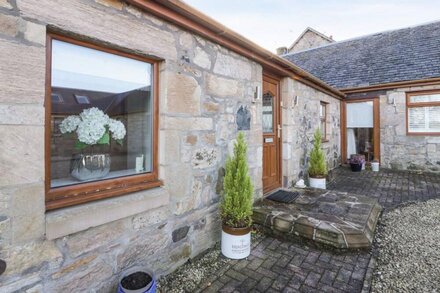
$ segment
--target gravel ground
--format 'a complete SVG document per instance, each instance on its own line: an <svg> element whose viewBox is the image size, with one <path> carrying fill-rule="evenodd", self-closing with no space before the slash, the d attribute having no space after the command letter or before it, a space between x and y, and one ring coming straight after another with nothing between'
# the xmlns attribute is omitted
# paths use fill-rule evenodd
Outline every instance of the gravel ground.
<svg viewBox="0 0 440 293"><path fill-rule="evenodd" d="M412 203L387 212L382 217L379 228L375 241L377 256L377 261L372 284L372 292L440 292L440 200L436 199L425 202L417 203Z"/></svg>
<svg viewBox="0 0 440 293"><path fill-rule="evenodd" d="M226 265L228 265L229 260L221 256L220 248L218 244L216 246L201 257L185 264L172 273L158 280L158 291L162 293L170 293L193 292L199 288L199 284L209 276L213 274Z"/></svg>
<svg viewBox="0 0 440 293"><path fill-rule="evenodd" d="M230 266L234 260L227 259L221 254L220 247L220 243L218 243L206 253L200 257L189 261L172 273L158 280L158 292L163 293L172 293L197 292L201 284L219 273L219 271L223 270ZM260 239L263 238L263 234L259 230L254 230L251 235L252 237L252 246Z"/></svg>

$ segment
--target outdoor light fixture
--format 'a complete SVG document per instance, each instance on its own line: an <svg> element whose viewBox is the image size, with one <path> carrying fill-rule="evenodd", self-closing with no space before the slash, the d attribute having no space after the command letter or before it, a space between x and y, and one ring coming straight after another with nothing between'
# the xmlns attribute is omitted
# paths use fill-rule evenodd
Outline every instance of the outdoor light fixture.
<svg viewBox="0 0 440 293"><path fill-rule="evenodd" d="M388 104L393 105L395 105L395 98L391 96L388 96L387 100Z"/></svg>
<svg viewBox="0 0 440 293"><path fill-rule="evenodd" d="M395 97L389 96L388 95L387 102L388 104L393 106L394 107L394 111L397 115L397 112L398 114L396 101Z"/></svg>
<svg viewBox="0 0 440 293"><path fill-rule="evenodd" d="M261 89L261 86L256 86L254 94L254 98L253 103L256 103L259 99L260 101L262 93Z"/></svg>
<svg viewBox="0 0 440 293"><path fill-rule="evenodd" d="M295 96L294 95L293 100L292 106L294 107L298 105L299 101L299 96Z"/></svg>

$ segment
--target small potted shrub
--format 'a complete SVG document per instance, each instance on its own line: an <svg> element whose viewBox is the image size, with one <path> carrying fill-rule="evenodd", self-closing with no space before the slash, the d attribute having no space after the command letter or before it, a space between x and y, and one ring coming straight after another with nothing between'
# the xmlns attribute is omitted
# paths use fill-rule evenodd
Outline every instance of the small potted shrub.
<svg viewBox="0 0 440 293"><path fill-rule="evenodd" d="M220 209L222 222L222 229L221 250L223 255L232 259L242 259L247 257L250 253L251 238L250 236L252 220L253 188L250 177L248 173L247 152L247 147L243 133L239 133L237 140L234 146L234 153L232 158L228 156L225 169L223 197L220 205Z"/></svg>
<svg viewBox="0 0 440 293"><path fill-rule="evenodd" d="M318 128L315 132L314 136L313 149L311 150L308 170L310 187L324 189L326 189L326 177L328 172L324 153L321 146L322 138L321 132Z"/></svg>
<svg viewBox="0 0 440 293"><path fill-rule="evenodd" d="M359 172L361 171L363 166L365 163L365 161L364 156L360 155L353 155L350 159L349 161L351 168L352 171L355 172Z"/></svg>

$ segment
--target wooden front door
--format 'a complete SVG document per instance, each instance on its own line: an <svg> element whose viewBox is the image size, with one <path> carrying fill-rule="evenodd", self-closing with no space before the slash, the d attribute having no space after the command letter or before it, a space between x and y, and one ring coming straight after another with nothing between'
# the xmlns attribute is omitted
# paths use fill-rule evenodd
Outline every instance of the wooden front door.
<svg viewBox="0 0 440 293"><path fill-rule="evenodd" d="M281 187L281 129L279 81L267 76L263 76L262 126L263 130L263 192L266 193L279 187Z"/></svg>

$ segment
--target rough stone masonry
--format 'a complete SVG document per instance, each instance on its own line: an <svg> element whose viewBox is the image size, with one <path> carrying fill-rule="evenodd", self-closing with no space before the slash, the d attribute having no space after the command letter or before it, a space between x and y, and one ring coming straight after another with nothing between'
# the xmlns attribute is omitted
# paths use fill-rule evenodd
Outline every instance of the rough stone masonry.
<svg viewBox="0 0 440 293"><path fill-rule="evenodd" d="M114 290L121 271L140 264L154 270L158 276L165 274L210 247L219 240L220 225L217 208L219 197L216 187L219 173L232 146L237 133L236 115L239 108L247 108L250 114L250 129L245 131L248 144L250 171L257 198L262 196L262 146L261 101L254 101L255 88L262 85L262 66L215 44L117 0L0 0L0 65L0 150L0 258L7 262L7 269L0 279L1 292L84 292L90 290L105 292ZM153 56L162 60L159 75L160 109L159 174L164 183L163 187L49 212L45 212L44 139L45 135L44 114L46 51L46 34L48 30L105 46L145 56ZM301 169L300 160L304 155L299 133L305 124L308 132L312 133L319 120L318 112L320 99L330 103L328 126L330 139L326 146L330 166L334 166L339 156L339 101L291 79L282 79L283 111L283 174L286 186L297 179ZM294 107L292 99L296 94L301 97L299 104Z"/></svg>

